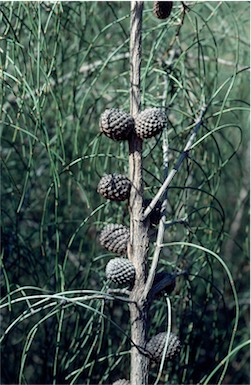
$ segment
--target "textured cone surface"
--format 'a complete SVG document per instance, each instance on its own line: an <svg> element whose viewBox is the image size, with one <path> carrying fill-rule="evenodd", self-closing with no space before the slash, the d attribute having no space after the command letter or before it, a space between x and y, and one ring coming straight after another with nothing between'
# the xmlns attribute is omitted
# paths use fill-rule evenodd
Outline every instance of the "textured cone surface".
<svg viewBox="0 0 251 385"><path fill-rule="evenodd" d="M111 385L130 385L130 382L124 379L120 379L118 380Z"/></svg>
<svg viewBox="0 0 251 385"><path fill-rule="evenodd" d="M101 179L98 185L98 186L97 190L99 194L108 199L116 201L121 201L125 200L129 197L131 185L131 183L128 178L123 175L119 174L105 174Z"/></svg>
<svg viewBox="0 0 251 385"><path fill-rule="evenodd" d="M173 274L172 274L165 272L161 272L156 274L154 280L153 285L153 289L157 290L156 291L156 295L158 295L158 296L165 293L169 295L170 294L172 293L175 288L176 284L176 276Z"/></svg>
<svg viewBox="0 0 251 385"><path fill-rule="evenodd" d="M167 332L162 332L151 338L148 342L146 346L146 350L150 353L150 358L155 361L160 361L162 358L163 353L165 345ZM174 358L175 355L179 353L180 349L180 342L178 338L172 333L170 333L170 335L166 353L165 358L170 359Z"/></svg>
<svg viewBox="0 0 251 385"><path fill-rule="evenodd" d="M132 284L134 283L135 275L135 269L133 265L129 260L122 258L115 258L111 260L107 263L106 270L106 276L107 278L115 283L120 284Z"/></svg>
<svg viewBox="0 0 251 385"><path fill-rule="evenodd" d="M139 114L137 116L135 120L135 129L136 135L142 139L146 138L144 139L150 138L154 136L163 131L163 130L167 125L167 120L165 112L159 108L147 108Z"/></svg>
<svg viewBox="0 0 251 385"><path fill-rule="evenodd" d="M122 140L126 140L134 127L134 119L127 113L118 109L106 109L101 116L99 124L100 126L100 131L104 133L108 137L112 139L117 141Z"/></svg>
<svg viewBox="0 0 251 385"><path fill-rule="evenodd" d="M173 4L173 2L171 1L154 1L153 12L155 16L159 19L165 19L169 17L170 16Z"/></svg>
<svg viewBox="0 0 251 385"><path fill-rule="evenodd" d="M130 234L129 228L119 224L108 224L102 231L100 235L100 242L103 247L110 251L120 255L125 255L127 252L127 244L129 240Z"/></svg>

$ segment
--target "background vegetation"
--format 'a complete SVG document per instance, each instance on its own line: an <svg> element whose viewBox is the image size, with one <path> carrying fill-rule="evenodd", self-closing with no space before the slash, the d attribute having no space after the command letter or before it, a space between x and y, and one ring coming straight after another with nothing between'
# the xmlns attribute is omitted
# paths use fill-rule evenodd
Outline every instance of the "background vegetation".
<svg viewBox="0 0 251 385"><path fill-rule="evenodd" d="M104 252L98 241L99 231L108 223L130 224L126 205L104 201L95 191L103 173L117 172L128 173L128 143L115 143L100 135L98 125L100 115L105 109L114 107L129 110L129 2L4 2L0 3L1 59L1 208L2 272L1 289L2 383L47 384L104 384L128 376L130 347L128 306L117 301L81 300L81 296L106 290L105 265L113 255ZM204 102L208 109L194 147L168 190L168 223L158 271L186 270L188 274L178 279L176 290L170 297L172 305L172 328L182 341L181 355L173 364L166 363L159 383L182 384L208 383L249 384L248 347L239 348L249 339L249 259L248 255L249 145L249 2L199 2L175 2L171 18L160 22L152 14L152 2L145 2L143 26L142 107L164 106L168 108L169 127L168 131L170 168L175 163L189 136L195 118ZM151 198L162 183L162 160L161 137L146 142L144 146L145 196ZM162 298L152 304L150 336L166 329L166 302ZM231 357L227 370L213 370L235 347L238 352ZM151 365L150 382L155 382L159 367ZM153 252L156 229L152 227L149 259Z"/></svg>

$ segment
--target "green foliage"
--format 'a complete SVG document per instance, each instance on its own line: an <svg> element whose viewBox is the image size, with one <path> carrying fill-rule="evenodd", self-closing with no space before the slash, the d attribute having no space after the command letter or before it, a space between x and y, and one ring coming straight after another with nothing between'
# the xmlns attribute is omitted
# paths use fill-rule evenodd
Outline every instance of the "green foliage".
<svg viewBox="0 0 251 385"><path fill-rule="evenodd" d="M120 108L129 111L129 40L130 2L2 2L0 6L1 53L1 178L2 300L1 305L2 383L104 384L128 376L130 346L128 306L118 301L101 301L90 296L105 293L107 286L104 279L105 264L113 256L104 252L98 241L98 232L108 223L130 224L126 203L106 202L95 191L103 173L128 173L128 143L116 143L99 134L99 117L106 108ZM170 19L162 21L155 19L152 13L152 2L145 2L143 25L142 90L142 108L166 106L168 115L169 168L173 167L184 148L198 114L205 103L207 107L205 119L190 153L168 190L168 224L158 270L186 271L186 275L178 277L176 290L170 297L172 308L172 327L182 340L181 356L172 363L166 362L159 383L218 383L233 384L248 383L248 350L245 344L249 337L248 234L248 209L249 75L249 2L175 2ZM163 182L162 140L159 136L144 142L144 169L145 197L153 197ZM149 336L167 329L167 303L162 299L152 303ZM213 370L234 348L235 354L218 371ZM159 369L152 364L149 380L154 383ZM156 229L152 228L149 260L153 253Z"/></svg>

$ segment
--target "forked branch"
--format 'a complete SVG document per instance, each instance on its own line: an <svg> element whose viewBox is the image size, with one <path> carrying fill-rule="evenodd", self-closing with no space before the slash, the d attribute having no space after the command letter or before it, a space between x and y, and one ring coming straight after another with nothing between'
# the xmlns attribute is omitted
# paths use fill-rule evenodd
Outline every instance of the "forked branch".
<svg viewBox="0 0 251 385"><path fill-rule="evenodd" d="M145 210L143 214L143 218L141 219L145 220L154 209L158 201L161 199L176 173L178 172L185 158L187 157L193 143L200 127L203 121L203 118L205 114L206 110L206 106L203 106L203 107L198 118L194 129L187 143L176 164L167 177L157 193Z"/></svg>

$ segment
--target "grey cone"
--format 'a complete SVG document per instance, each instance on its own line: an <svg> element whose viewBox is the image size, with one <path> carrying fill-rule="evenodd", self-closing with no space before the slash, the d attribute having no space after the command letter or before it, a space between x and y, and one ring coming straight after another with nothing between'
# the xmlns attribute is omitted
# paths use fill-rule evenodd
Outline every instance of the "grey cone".
<svg viewBox="0 0 251 385"><path fill-rule="evenodd" d="M148 342L146 346L146 350L149 354L151 359L155 361L160 361L162 358L163 353L165 345L167 333L166 332L162 332L152 337ZM170 334L166 353L165 358L169 360L173 358L179 353L181 344L178 338L175 334L171 333Z"/></svg>
<svg viewBox="0 0 251 385"><path fill-rule="evenodd" d="M131 132L134 127L134 121L133 117L126 112L118 109L113 108L105 110L103 114L101 115L99 125L101 133L102 132L108 137L116 141L124 140L128 139Z"/></svg>
<svg viewBox="0 0 251 385"><path fill-rule="evenodd" d="M150 138L158 134L163 131L163 129L167 127L167 118L165 113L162 109L158 108L147 108L136 116L135 121L135 129L136 135L142 139L145 139Z"/></svg>
<svg viewBox="0 0 251 385"><path fill-rule="evenodd" d="M113 252L120 255L124 255L127 254L127 245L130 237L130 233L129 228L119 224L108 224L108 225L104 227L104 228L100 234L100 238L99 238L101 245L109 251Z"/></svg>
<svg viewBox="0 0 251 385"><path fill-rule="evenodd" d="M130 382L124 379L120 379L116 381L111 385L130 385Z"/></svg>
<svg viewBox="0 0 251 385"><path fill-rule="evenodd" d="M116 174L115 173L111 174L105 174L101 179L98 185L97 189L98 193L107 199L109 199L115 201L122 201L128 199L129 197L130 192L131 184L130 180L125 176L120 174Z"/></svg>
<svg viewBox="0 0 251 385"><path fill-rule="evenodd" d="M128 259L120 258L114 258L109 261L106 267L106 275L107 279L108 279L115 283L123 285L133 285L135 277L135 269L133 265Z"/></svg>

